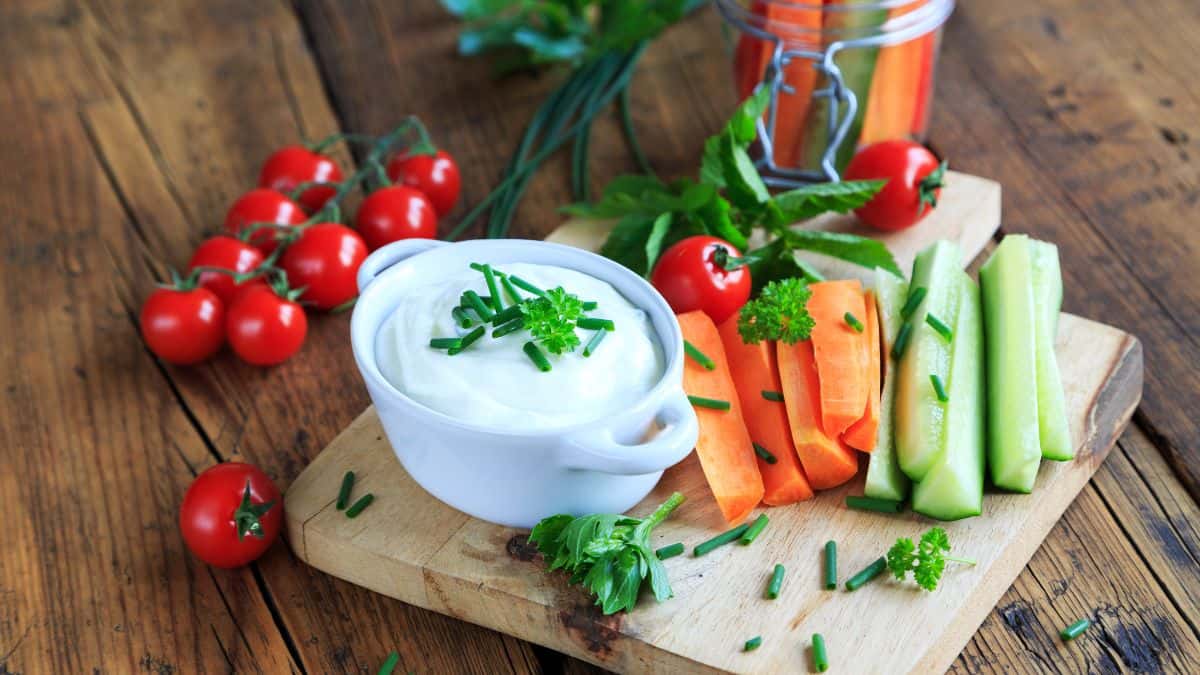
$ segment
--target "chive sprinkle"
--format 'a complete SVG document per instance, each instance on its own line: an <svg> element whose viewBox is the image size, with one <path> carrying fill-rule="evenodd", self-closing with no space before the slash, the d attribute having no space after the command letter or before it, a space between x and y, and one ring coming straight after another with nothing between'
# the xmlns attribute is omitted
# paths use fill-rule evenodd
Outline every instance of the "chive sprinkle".
<svg viewBox="0 0 1200 675"><path fill-rule="evenodd" d="M467 303L483 321L490 321L494 314L490 308L484 302L482 298L473 290L468 290L464 292L463 297Z"/></svg>
<svg viewBox="0 0 1200 675"><path fill-rule="evenodd" d="M694 345L685 339L684 344L685 353L700 365L710 371L715 370L716 366L715 362Z"/></svg>
<svg viewBox="0 0 1200 675"><path fill-rule="evenodd" d="M611 331L615 330L615 325L612 320L599 318L587 317L577 319L576 324L579 328L591 330L602 330Z"/></svg>
<svg viewBox="0 0 1200 675"><path fill-rule="evenodd" d="M685 548L683 542L677 542L673 544L659 548L655 552L656 557L661 560L665 560L680 555L684 552Z"/></svg>
<svg viewBox="0 0 1200 675"><path fill-rule="evenodd" d="M689 395L688 399L694 406L726 411L731 409L731 403L728 401Z"/></svg>
<svg viewBox="0 0 1200 675"><path fill-rule="evenodd" d="M861 571L850 578L846 583L845 587L847 591L854 591L872 580L881 574L885 569L887 565L886 558L880 557L875 561Z"/></svg>
<svg viewBox="0 0 1200 675"><path fill-rule="evenodd" d="M904 305L901 310L901 317L905 320L909 319L919 306L927 294L927 289L924 287L915 287L910 293Z"/></svg>
<svg viewBox="0 0 1200 675"><path fill-rule="evenodd" d="M743 649L745 651L752 651L756 649L761 646L762 642L762 636L755 636L745 642Z"/></svg>
<svg viewBox="0 0 1200 675"><path fill-rule="evenodd" d="M824 589L829 590L836 589L837 583L837 546L835 541L831 540L826 542L824 549Z"/></svg>
<svg viewBox="0 0 1200 675"><path fill-rule="evenodd" d="M766 594L766 599L777 599L779 595L785 572L785 568L781 563L774 566L773 572L767 587Z"/></svg>
<svg viewBox="0 0 1200 675"><path fill-rule="evenodd" d="M486 266L484 264L476 262L472 262L468 264L471 269L482 273Z"/></svg>
<svg viewBox="0 0 1200 675"><path fill-rule="evenodd" d="M378 671L377 675L391 675L399 661L399 652L393 651L387 658Z"/></svg>
<svg viewBox="0 0 1200 675"><path fill-rule="evenodd" d="M492 338L496 339L515 332L522 329L524 326L524 322L523 318L517 318L503 324L494 329L492 333Z"/></svg>
<svg viewBox="0 0 1200 675"><path fill-rule="evenodd" d="M497 313L504 309L502 300L496 282L496 277L490 265L483 265L482 272L485 278L485 282L488 288L492 307Z"/></svg>
<svg viewBox="0 0 1200 675"><path fill-rule="evenodd" d="M769 517L765 514L760 514L756 519L742 535L739 542L743 545L748 545L752 543L766 527L769 522Z"/></svg>
<svg viewBox="0 0 1200 675"><path fill-rule="evenodd" d="M752 445L756 454L767 463L773 465L777 463L777 458L768 450L763 446L753 441Z"/></svg>
<svg viewBox="0 0 1200 675"><path fill-rule="evenodd" d="M345 511L347 517L352 519L356 517L373 502L374 496L372 493L368 493L359 499Z"/></svg>
<svg viewBox="0 0 1200 675"><path fill-rule="evenodd" d="M499 326L508 322L514 319L521 318L523 314L519 305L513 305L499 312L492 317L491 322L494 326Z"/></svg>
<svg viewBox="0 0 1200 675"><path fill-rule="evenodd" d="M507 276L500 272L500 282L505 294L508 295L510 302L515 305L523 301L523 299Z"/></svg>
<svg viewBox="0 0 1200 675"><path fill-rule="evenodd" d="M769 390L762 390L761 393L762 398L770 401L779 402L783 402L784 398L782 392L775 391Z"/></svg>
<svg viewBox="0 0 1200 675"><path fill-rule="evenodd" d="M693 556L698 557L706 554L719 547L727 544L742 536L751 527L747 524L742 524L704 542L693 548Z"/></svg>
<svg viewBox="0 0 1200 675"><path fill-rule="evenodd" d="M825 641L822 635L818 633L814 633L812 639L812 653L814 669L818 672L823 672L827 671L829 667Z"/></svg>
<svg viewBox="0 0 1200 675"><path fill-rule="evenodd" d="M598 308L599 303L595 301L586 301L582 303L582 309L585 311L592 311Z"/></svg>
<svg viewBox="0 0 1200 675"><path fill-rule="evenodd" d="M448 337L444 338L432 338L429 343L429 346L434 349L451 349L461 347L462 339L457 337L451 338Z"/></svg>
<svg viewBox="0 0 1200 675"><path fill-rule="evenodd" d="M926 323L930 326L948 342L951 342L953 337L953 330L932 313L927 313L925 319Z"/></svg>
<svg viewBox="0 0 1200 675"><path fill-rule="evenodd" d="M607 331L600 330L602 331L596 331L586 345L583 351L583 356L587 358L591 356L607 334Z"/></svg>
<svg viewBox="0 0 1200 675"><path fill-rule="evenodd" d="M449 348L448 355L452 356L462 352L486 333L486 326L477 326L477 327L469 333L461 338L458 346Z"/></svg>
<svg viewBox="0 0 1200 675"><path fill-rule="evenodd" d="M899 513L902 509L902 502L897 500L875 498L866 496L848 495L845 499L845 503L847 507L853 509L886 513Z"/></svg>
<svg viewBox="0 0 1200 675"><path fill-rule="evenodd" d="M935 391L938 401L944 403L948 402L948 396L941 378L936 374L931 374L930 377L933 388Z"/></svg>
<svg viewBox="0 0 1200 675"><path fill-rule="evenodd" d="M537 345L532 341L524 343L523 351L541 372L549 372L552 367L549 361L545 355Z"/></svg>
<svg viewBox="0 0 1200 675"><path fill-rule="evenodd" d="M855 332L862 333L864 330L864 325L851 313L847 311L844 315L844 320L848 326L850 326Z"/></svg>
<svg viewBox="0 0 1200 675"><path fill-rule="evenodd" d="M347 471L344 476L338 495L336 505L337 510L345 510L348 503L350 495L355 479L355 475L353 471Z"/></svg>
<svg viewBox="0 0 1200 675"><path fill-rule="evenodd" d="M1091 624L1090 620L1085 618L1077 621L1060 631L1060 636L1063 641L1069 641L1074 639L1083 633Z"/></svg>
<svg viewBox="0 0 1200 675"><path fill-rule="evenodd" d="M508 275L509 280L510 279L512 284L524 290L540 297L546 297L546 292L538 287L514 275Z"/></svg>
<svg viewBox="0 0 1200 675"><path fill-rule="evenodd" d="M904 323L899 330L892 351L892 356L897 359L901 358L906 349L911 336L912 327L912 323Z"/></svg>
<svg viewBox="0 0 1200 675"><path fill-rule="evenodd" d="M463 328L470 328L474 322L462 307L456 307L451 310L451 314L456 323Z"/></svg>

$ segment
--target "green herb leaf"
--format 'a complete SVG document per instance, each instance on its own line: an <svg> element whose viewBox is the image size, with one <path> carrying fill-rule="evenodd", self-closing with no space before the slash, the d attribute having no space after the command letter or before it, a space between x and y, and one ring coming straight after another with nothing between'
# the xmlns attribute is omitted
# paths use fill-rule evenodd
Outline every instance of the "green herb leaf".
<svg viewBox="0 0 1200 675"><path fill-rule="evenodd" d="M657 217L631 214L621 218L614 227L599 250L602 255L615 261L643 276L648 276L651 268L646 256L649 239Z"/></svg>
<svg viewBox="0 0 1200 675"><path fill-rule="evenodd" d="M810 251L842 260L870 269L880 267L898 276L903 275L892 254L882 242L874 239L845 233L808 230L788 230L781 236L792 249Z"/></svg>
<svg viewBox="0 0 1200 675"><path fill-rule="evenodd" d="M951 561L974 565L976 561L950 557L946 555L951 550L948 536L943 529L934 527L920 537L920 543L916 546L910 538L899 538L887 553L887 564L896 578L903 581L911 571L916 582L921 588L930 591L935 590L945 569L946 562Z"/></svg>
<svg viewBox="0 0 1200 675"><path fill-rule="evenodd" d="M714 193L711 200L695 211L695 215L703 226L705 232L714 236L724 239L737 249L742 250L747 246L747 237L734 224L732 217L732 206L728 200Z"/></svg>
<svg viewBox="0 0 1200 675"><path fill-rule="evenodd" d="M581 342L575 332L575 323L583 314L582 302L577 296L567 293L561 286L547 291L546 295L518 305L524 317L524 325L535 341L552 354L559 355L573 351Z"/></svg>
<svg viewBox="0 0 1200 675"><path fill-rule="evenodd" d="M753 293L756 297L766 285L772 282L797 277L811 282L824 280L823 275L795 256L794 250L788 246L786 241L778 239L769 244L749 252L742 258L750 269L753 286Z"/></svg>
<svg viewBox="0 0 1200 675"><path fill-rule="evenodd" d="M863 181L847 181L836 183L816 183L778 194L772 200L779 209L776 223L780 225L789 225L828 212L846 213L864 204L874 197L887 181L881 180L867 180Z"/></svg>
<svg viewBox="0 0 1200 675"><path fill-rule="evenodd" d="M731 132L721 136L720 152L727 195L731 203L740 209L747 210L757 209L771 198L768 191L745 147L738 145Z"/></svg>
<svg viewBox="0 0 1200 675"><path fill-rule="evenodd" d="M758 298L747 303L740 310L737 329L746 344L756 344L762 340L780 340L790 345L808 338L814 323L805 306L811 294L803 279L791 278L778 281L773 281L763 288Z"/></svg>
<svg viewBox="0 0 1200 675"><path fill-rule="evenodd" d="M647 264L647 270L652 270L661 252L664 239L670 229L672 221L672 215L669 211L659 215L654 221L651 227L650 233L646 240L645 247L645 253Z"/></svg>

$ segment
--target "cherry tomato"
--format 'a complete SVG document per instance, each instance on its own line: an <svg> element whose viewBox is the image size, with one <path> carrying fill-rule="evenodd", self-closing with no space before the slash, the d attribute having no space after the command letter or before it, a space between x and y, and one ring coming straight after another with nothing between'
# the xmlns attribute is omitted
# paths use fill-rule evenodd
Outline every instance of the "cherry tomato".
<svg viewBox="0 0 1200 675"><path fill-rule="evenodd" d="M866 224L877 229L888 231L903 230L915 224L936 207L940 190L944 185L945 166L924 146L905 140L888 140L869 145L858 152L847 167L844 178L848 180L887 179L886 185L868 202L855 211L859 218Z"/></svg>
<svg viewBox="0 0 1200 675"><path fill-rule="evenodd" d="M227 233L235 236L248 226L257 223L273 223L283 225L297 225L303 223L307 218L301 206L282 193L272 190L258 188L245 193L232 205L225 218L224 228ZM250 242L265 255L269 255L278 245L272 229L264 228L255 232L251 237Z"/></svg>
<svg viewBox="0 0 1200 675"><path fill-rule="evenodd" d="M262 263L263 255L259 250L247 243L233 237L220 235L206 240L195 251L189 263L189 272L197 267L212 267L228 270L240 274L252 271ZM205 271L200 273L198 279L199 285L210 290L226 305L231 302L238 286L229 274Z"/></svg>
<svg viewBox="0 0 1200 675"><path fill-rule="evenodd" d="M439 217L444 216L452 211L460 192L460 175L458 167L452 157L443 150L439 150L433 155L394 156L387 165L387 175L394 182L412 186L427 196Z"/></svg>
<svg viewBox="0 0 1200 675"><path fill-rule="evenodd" d="M150 295L143 306L140 315L141 334L149 349L157 356L168 362L181 365L193 364L205 360L217 352L223 341L224 304L211 290L199 287L190 289L159 288Z"/></svg>
<svg viewBox="0 0 1200 675"><path fill-rule="evenodd" d="M369 248L373 250L397 240L413 238L435 238L437 234L437 214L426 196L417 189L401 185L395 185L377 190L366 197L360 206L355 219L355 226Z"/></svg>
<svg viewBox="0 0 1200 675"><path fill-rule="evenodd" d="M273 289L264 284L250 286L239 293L229 309L226 321L226 335L233 350L241 359L253 365L268 366L284 362L302 348L307 332L307 320L302 307L294 301L281 296Z"/></svg>
<svg viewBox="0 0 1200 675"><path fill-rule="evenodd" d="M360 266L367 255L367 248L362 238L355 231L336 223L319 223L306 228L301 236L286 248L280 260L280 265L287 273L288 283L292 286L304 289L301 298L320 309L332 309L354 298L357 293L356 277Z"/></svg>
<svg viewBox="0 0 1200 675"><path fill-rule="evenodd" d="M289 195L303 182L341 183L344 177L339 166L329 157L300 146L287 146L278 150L267 159L260 172L258 186ZM336 189L331 187L318 186L307 189L299 195L298 202L311 213L318 211L334 196Z"/></svg>
<svg viewBox="0 0 1200 675"><path fill-rule="evenodd" d="M245 565L259 558L277 538L283 521L283 505L281 493L271 480L257 467L245 463L229 462L215 465L196 477L185 494L180 510L180 528L185 542L194 555L210 565L223 568L233 568Z"/></svg>
<svg viewBox="0 0 1200 675"><path fill-rule="evenodd" d="M740 252L726 241L712 236L699 235L683 239L672 246L661 255L651 274L651 283L664 297L676 313L703 310L718 325L739 310L748 301L751 290L751 276L747 267L726 270L715 262L718 249L723 247L730 258L740 258Z"/></svg>

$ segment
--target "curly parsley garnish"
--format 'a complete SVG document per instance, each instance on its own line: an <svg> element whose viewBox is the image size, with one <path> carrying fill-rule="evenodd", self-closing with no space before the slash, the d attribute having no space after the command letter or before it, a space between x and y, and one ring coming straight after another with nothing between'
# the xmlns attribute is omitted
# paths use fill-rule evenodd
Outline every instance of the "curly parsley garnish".
<svg viewBox="0 0 1200 675"><path fill-rule="evenodd" d="M932 528L921 536L919 544L914 544L911 538L898 539L886 556L888 566L897 579L903 581L911 571L917 584L922 588L929 591L935 590L943 573L947 561L976 565L974 560L951 557L946 555L950 550L950 545L946 531L940 528Z"/></svg>
<svg viewBox="0 0 1200 675"><path fill-rule="evenodd" d="M583 303L577 296L567 293L561 286L547 291L545 295L520 304L521 312L524 316L524 327L530 334L535 342L552 354L559 355L573 351L581 343L575 332L576 323L583 315Z"/></svg>
<svg viewBox="0 0 1200 675"><path fill-rule="evenodd" d="M741 308L738 321L738 331L746 344L756 344L763 340L780 340L788 344L808 339L814 323L806 308L806 304L811 294L806 282L799 278L789 278L771 282L764 287L758 298L747 303Z"/></svg>

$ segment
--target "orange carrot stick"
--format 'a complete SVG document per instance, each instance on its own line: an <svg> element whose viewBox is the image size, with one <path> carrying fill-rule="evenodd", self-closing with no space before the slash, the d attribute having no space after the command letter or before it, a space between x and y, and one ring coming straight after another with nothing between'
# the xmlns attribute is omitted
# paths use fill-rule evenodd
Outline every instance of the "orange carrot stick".
<svg viewBox="0 0 1200 675"><path fill-rule="evenodd" d="M867 407L862 417L847 429L842 437L849 446L867 452L873 452L876 443L878 427L880 422L880 403L882 372L880 332L874 293L868 290L865 294L865 316L862 320L867 343L868 355L868 367L867 378L869 387Z"/></svg>
<svg viewBox="0 0 1200 675"><path fill-rule="evenodd" d="M861 322L865 316L865 306L861 284L858 280L818 282L809 286L812 294L807 304L807 308L815 323L811 336L819 376L823 430L832 437L839 436L862 416L867 407L868 395L867 361L868 353L865 333L858 332L849 326L844 316L849 312Z"/></svg>
<svg viewBox="0 0 1200 675"><path fill-rule="evenodd" d="M793 93L779 92L775 126L773 130L773 157L776 165L789 168L797 168L802 161L804 130L809 111L812 93L817 83L818 75L814 62L807 59L796 59L784 68L784 83L793 89ZM784 37L785 49L820 51L820 32L822 25L822 10L793 7L783 3L771 3L766 9L769 29ZM766 61L770 59L773 43L763 42L768 51Z"/></svg>
<svg viewBox="0 0 1200 675"><path fill-rule="evenodd" d="M812 344L809 340L790 345L781 342L776 345L780 378L788 417L797 454L813 489L828 489L847 482L858 472L857 454L839 438L826 435L821 426L822 415L820 389Z"/></svg>

